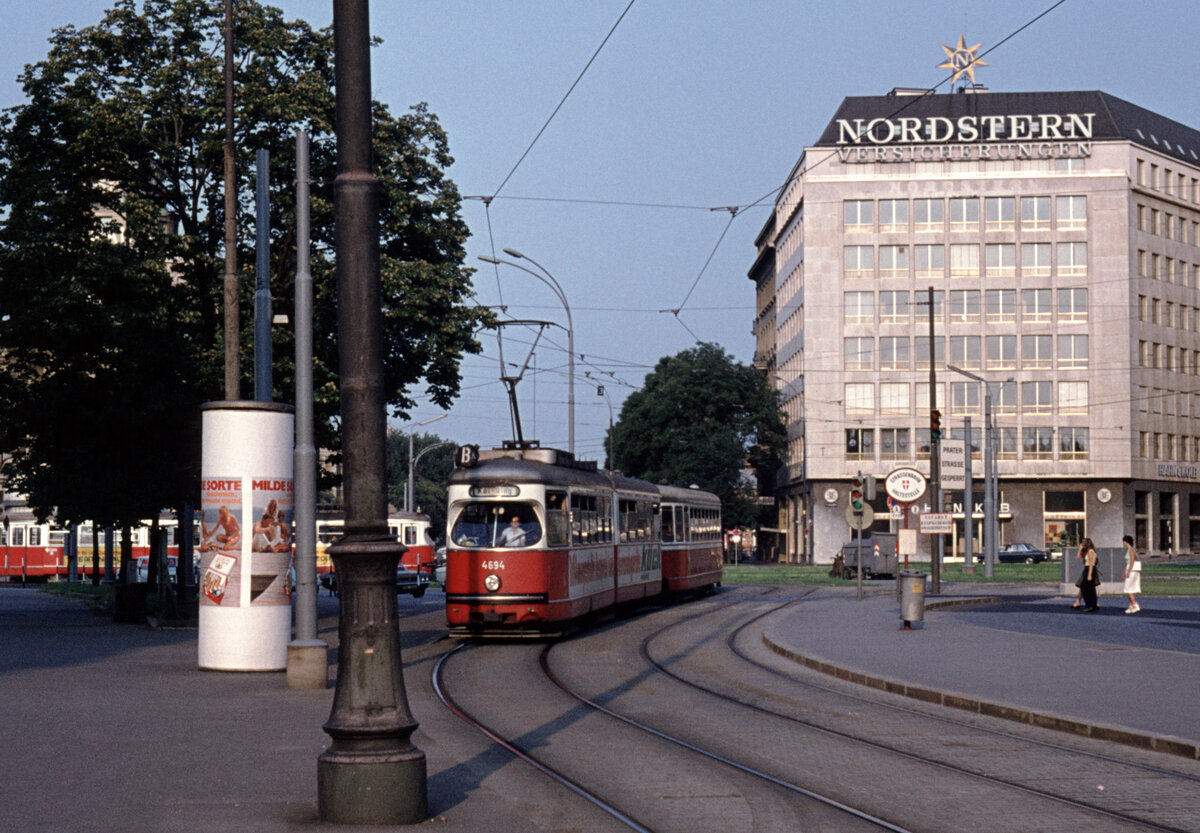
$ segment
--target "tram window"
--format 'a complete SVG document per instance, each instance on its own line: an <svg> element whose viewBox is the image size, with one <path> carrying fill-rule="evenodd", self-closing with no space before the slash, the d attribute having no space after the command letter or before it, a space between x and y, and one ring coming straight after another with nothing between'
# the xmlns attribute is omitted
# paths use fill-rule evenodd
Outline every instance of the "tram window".
<svg viewBox="0 0 1200 833"><path fill-rule="evenodd" d="M413 546L417 545L417 529L415 525L406 525L404 528L404 538L403 543L407 546Z"/></svg>
<svg viewBox="0 0 1200 833"><path fill-rule="evenodd" d="M541 538L541 528L533 504L517 503L473 502L463 506L456 517L451 532L452 541L459 547L528 547L538 544Z"/></svg>
<svg viewBox="0 0 1200 833"><path fill-rule="evenodd" d="M41 546L41 527L33 526L28 529L29 545L32 546Z"/></svg>
<svg viewBox="0 0 1200 833"><path fill-rule="evenodd" d="M12 545L15 546L24 546L25 542L25 528L18 526L11 529Z"/></svg>
<svg viewBox="0 0 1200 833"><path fill-rule="evenodd" d="M587 545L599 543L604 543L604 535L608 534L605 529L606 525L602 526L600 506L602 501L593 495L579 494L572 494L570 499L571 505L571 521L572 543L576 545Z"/></svg>
<svg viewBox="0 0 1200 833"><path fill-rule="evenodd" d="M663 507L662 513L661 538L663 542L669 543L674 541L674 530L675 526L674 519L674 510L670 507Z"/></svg>
<svg viewBox="0 0 1200 833"><path fill-rule="evenodd" d="M570 516L567 507L567 497L565 492L547 492L546 501L546 516L548 545L552 547L564 547L569 545L570 539Z"/></svg>

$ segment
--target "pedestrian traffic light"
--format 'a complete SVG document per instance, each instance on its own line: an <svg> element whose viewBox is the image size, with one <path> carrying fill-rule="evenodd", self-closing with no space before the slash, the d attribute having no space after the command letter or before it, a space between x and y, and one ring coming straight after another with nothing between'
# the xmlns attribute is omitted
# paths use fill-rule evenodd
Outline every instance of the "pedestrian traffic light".
<svg viewBox="0 0 1200 833"><path fill-rule="evenodd" d="M864 484L861 474L852 479L849 499L852 510L856 513L862 513L864 504L863 498Z"/></svg>
<svg viewBox="0 0 1200 833"><path fill-rule="evenodd" d="M941 439L941 415L939 410L932 410L930 414L931 420L931 440L936 441Z"/></svg>

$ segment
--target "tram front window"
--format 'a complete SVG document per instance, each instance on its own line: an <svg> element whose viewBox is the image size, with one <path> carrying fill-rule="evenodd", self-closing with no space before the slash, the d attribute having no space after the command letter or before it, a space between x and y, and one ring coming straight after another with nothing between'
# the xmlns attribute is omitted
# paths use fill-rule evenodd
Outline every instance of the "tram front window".
<svg viewBox="0 0 1200 833"><path fill-rule="evenodd" d="M469 548L529 547L535 545L541 540L541 527L533 505L526 503L503 503L473 502L463 506L456 519L451 531L451 538L455 546Z"/></svg>

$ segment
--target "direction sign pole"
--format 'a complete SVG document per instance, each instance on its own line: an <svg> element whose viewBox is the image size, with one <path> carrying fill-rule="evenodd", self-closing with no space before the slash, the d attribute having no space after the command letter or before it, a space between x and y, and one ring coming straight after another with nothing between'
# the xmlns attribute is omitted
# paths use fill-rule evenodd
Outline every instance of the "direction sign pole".
<svg viewBox="0 0 1200 833"><path fill-rule="evenodd" d="M857 600L861 601L863 597L863 585L862 587L863 573L862 536L863 526L863 518L861 513L859 513L857 527L857 575L856 579L857 591Z"/></svg>

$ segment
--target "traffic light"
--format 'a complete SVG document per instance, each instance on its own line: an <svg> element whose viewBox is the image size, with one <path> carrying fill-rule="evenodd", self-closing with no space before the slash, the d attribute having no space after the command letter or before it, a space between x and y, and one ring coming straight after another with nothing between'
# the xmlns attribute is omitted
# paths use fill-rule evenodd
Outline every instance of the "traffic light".
<svg viewBox="0 0 1200 833"><path fill-rule="evenodd" d="M931 440L935 441L940 440L942 435L941 430L941 415L939 410L933 410L930 412L931 424Z"/></svg>
<svg viewBox="0 0 1200 833"><path fill-rule="evenodd" d="M856 513L862 513L864 506L864 482L861 474L852 479L849 499L852 510Z"/></svg>

